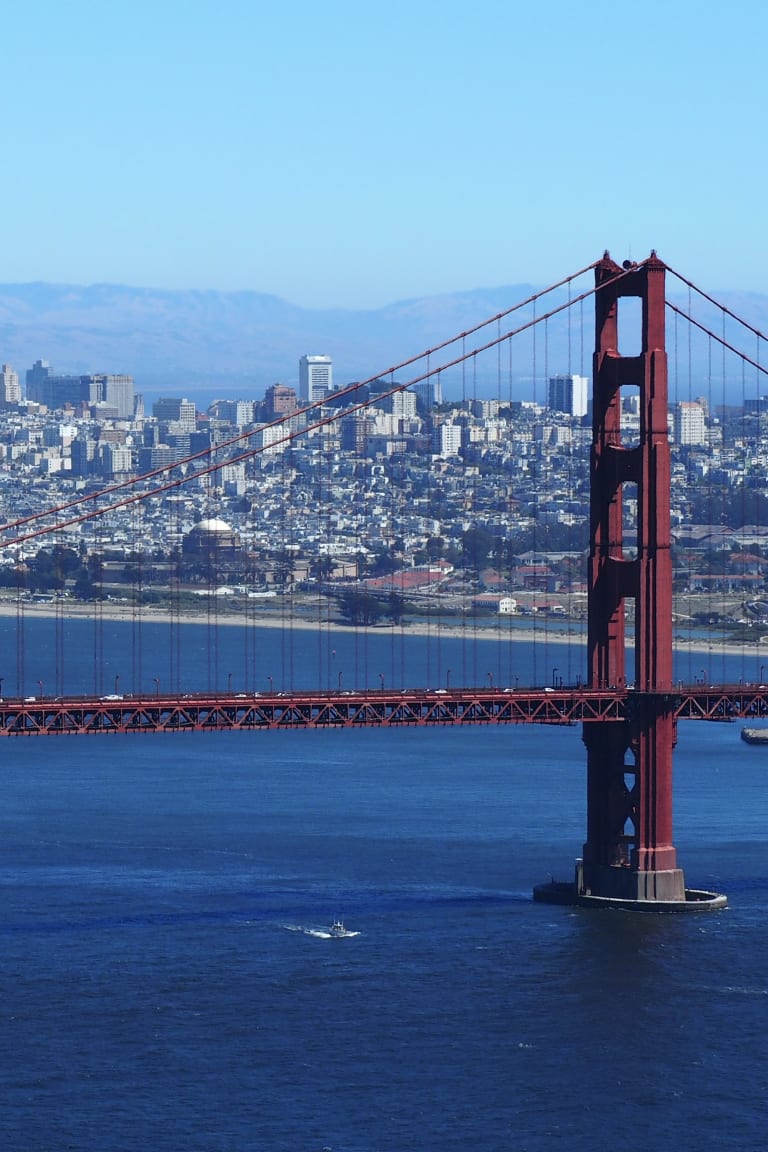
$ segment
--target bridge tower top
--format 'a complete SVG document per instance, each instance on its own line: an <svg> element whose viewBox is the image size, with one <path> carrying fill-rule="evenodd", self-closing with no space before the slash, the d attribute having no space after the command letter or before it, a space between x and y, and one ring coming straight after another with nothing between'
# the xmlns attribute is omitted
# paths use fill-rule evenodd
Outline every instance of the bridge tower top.
<svg viewBox="0 0 768 1152"><path fill-rule="evenodd" d="M634 676L629 678L639 690L649 691L672 686L672 577L670 543L670 453L667 422L667 362L665 344L665 264L653 253L644 263L619 266L606 254L596 267L596 328L593 376L593 440L591 458L590 545L588 600L589 616L589 674L592 687L623 687L626 683L626 639L627 599L634 599ZM639 297L642 305L640 354L625 356L620 353L620 300L627 297ZM640 421L639 442L631 445L622 441L622 402L631 393L638 396ZM623 488L627 483L637 487L636 547L628 544Z"/></svg>

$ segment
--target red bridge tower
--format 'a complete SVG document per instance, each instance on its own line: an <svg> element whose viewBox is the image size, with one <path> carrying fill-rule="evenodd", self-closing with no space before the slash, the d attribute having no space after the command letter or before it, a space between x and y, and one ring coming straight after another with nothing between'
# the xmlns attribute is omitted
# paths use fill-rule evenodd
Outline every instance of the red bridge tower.
<svg viewBox="0 0 768 1152"><path fill-rule="evenodd" d="M667 362L665 344L665 266L654 253L642 264L619 267L606 254L596 267L596 325L593 376L593 440L591 452L590 541L588 588L588 662L590 688L631 690L626 719L584 723L583 736L587 751L587 839L576 869L575 899L580 903L604 903L672 911L724 906L725 897L686 888L672 840L672 755L676 737L672 656L672 579L670 523L670 453L667 422ZM619 353L619 300L638 296L642 305L640 354L627 357ZM623 486L633 484L637 502L636 548L625 545L623 522ZM639 439L632 445L622 440L622 401L632 395L639 403ZM634 669L627 678L626 611L628 599L634 600ZM565 886L554 884L535 890L537 899L556 899Z"/></svg>

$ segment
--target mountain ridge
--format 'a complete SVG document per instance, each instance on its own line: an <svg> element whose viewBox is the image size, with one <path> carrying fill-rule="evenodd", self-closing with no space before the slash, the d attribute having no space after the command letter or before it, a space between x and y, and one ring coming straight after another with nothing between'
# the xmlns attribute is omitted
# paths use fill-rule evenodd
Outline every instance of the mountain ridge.
<svg viewBox="0 0 768 1152"><path fill-rule="evenodd" d="M48 360L57 372L125 372L135 376L136 388L149 399L163 391L187 394L202 406L221 395L259 396L274 381L297 384L299 357L306 353L331 354L338 384L388 371L390 366L506 310L538 291L534 285L522 283L397 300L374 309L315 309L293 304L276 295L251 290L159 289L113 283L82 285L34 281L0 284L0 360L13 365L22 377L36 359ZM762 331L768 330L768 296L758 292L720 292L718 300ZM551 371L566 371L564 338L552 326Z"/></svg>

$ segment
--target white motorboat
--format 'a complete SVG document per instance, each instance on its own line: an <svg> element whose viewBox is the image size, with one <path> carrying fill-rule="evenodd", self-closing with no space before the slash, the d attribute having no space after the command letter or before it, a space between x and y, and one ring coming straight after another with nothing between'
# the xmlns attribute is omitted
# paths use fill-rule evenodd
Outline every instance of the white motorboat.
<svg viewBox="0 0 768 1152"><path fill-rule="evenodd" d="M328 933L331 938L342 938L353 937L359 935L359 932L346 929L343 922L337 919L333 921L333 922L328 930Z"/></svg>

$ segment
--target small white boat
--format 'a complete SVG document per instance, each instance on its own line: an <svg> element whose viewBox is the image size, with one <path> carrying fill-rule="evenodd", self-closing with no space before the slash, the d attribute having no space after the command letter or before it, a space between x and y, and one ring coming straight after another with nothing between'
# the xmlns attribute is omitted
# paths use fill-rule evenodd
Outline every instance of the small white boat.
<svg viewBox="0 0 768 1152"><path fill-rule="evenodd" d="M328 933L331 938L342 938L353 937L359 935L359 932L346 929L343 922L337 919L333 921L333 922L328 930Z"/></svg>

